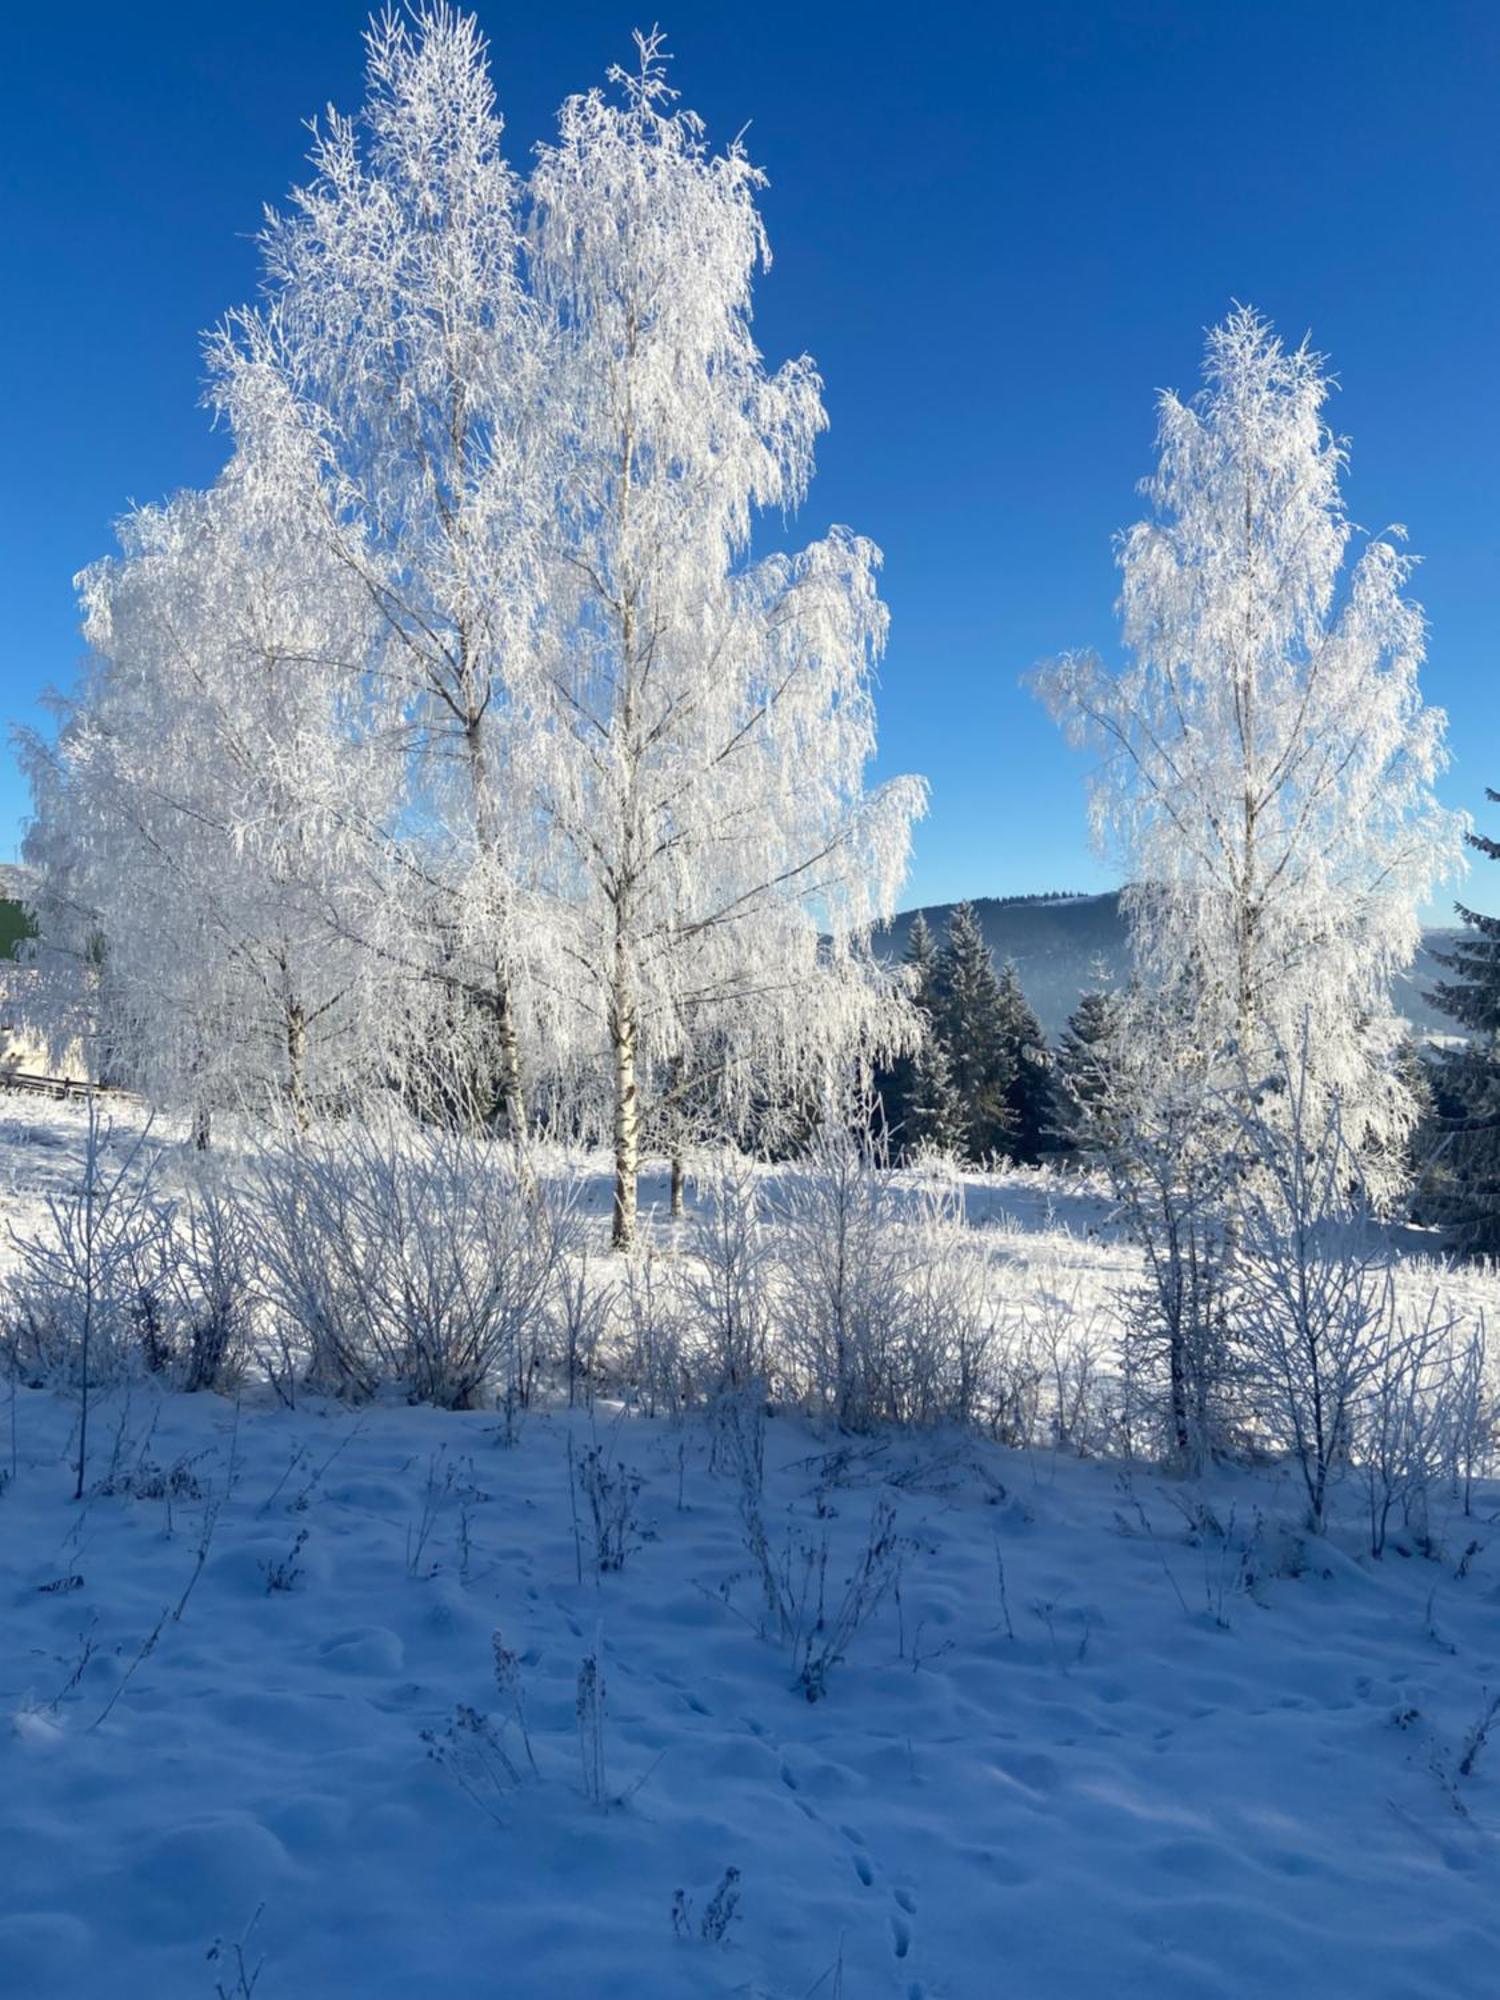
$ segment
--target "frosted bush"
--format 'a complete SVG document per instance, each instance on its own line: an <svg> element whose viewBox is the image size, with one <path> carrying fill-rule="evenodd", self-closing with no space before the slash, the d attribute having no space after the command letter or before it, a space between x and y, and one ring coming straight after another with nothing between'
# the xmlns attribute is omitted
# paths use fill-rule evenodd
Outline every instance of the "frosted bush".
<svg viewBox="0 0 1500 2000"><path fill-rule="evenodd" d="M690 1323L679 1269L672 1261L649 1247L629 1258L615 1296L623 1346L619 1359L626 1381L647 1416L678 1415L696 1392L689 1333Z"/></svg>
<svg viewBox="0 0 1500 2000"><path fill-rule="evenodd" d="M1435 1494L1442 1486L1467 1510L1472 1476L1493 1461L1494 1407L1485 1385L1484 1320L1466 1320L1435 1287L1422 1303L1394 1300L1384 1318L1369 1378L1352 1418L1351 1452L1365 1487L1372 1555L1384 1554L1393 1515L1425 1546L1432 1540L1430 1513Z"/></svg>
<svg viewBox="0 0 1500 2000"><path fill-rule="evenodd" d="M703 1359L711 1392L738 1391L767 1374L773 1244L767 1224L760 1178L753 1163L739 1155L728 1155L706 1180L706 1202L695 1218L691 1240L692 1258L684 1270L683 1289L706 1349Z"/></svg>
<svg viewBox="0 0 1500 2000"><path fill-rule="evenodd" d="M999 1433L1018 1443L1033 1443L1084 1454L1103 1453L1119 1447L1124 1427L1123 1387L1117 1363L1121 1327L1108 1301L1092 1295L1088 1277L1048 1263L1034 1274L1032 1286L1012 1309L991 1384L997 1413L1004 1420Z"/></svg>
<svg viewBox="0 0 1500 2000"><path fill-rule="evenodd" d="M550 1337L552 1350L572 1407L581 1393L591 1406L593 1390L601 1365L601 1352L616 1310L618 1288L612 1280L600 1277L580 1230L572 1254L560 1258L549 1298Z"/></svg>
<svg viewBox="0 0 1500 2000"><path fill-rule="evenodd" d="M987 1404L993 1362L996 1261L992 1241L964 1225L961 1188L934 1183L918 1191L914 1202L870 1145L826 1124L805 1164L787 1178L769 1205L774 1261L771 1373L793 1398L851 1430L882 1423L974 1422Z"/></svg>
<svg viewBox="0 0 1500 2000"><path fill-rule="evenodd" d="M886 1414L904 1306L905 1247L900 1196L870 1148L829 1123L820 1128L805 1166L788 1174L773 1201L778 1277L776 1300L777 1364L794 1396L849 1429L866 1429Z"/></svg>
<svg viewBox="0 0 1500 2000"><path fill-rule="evenodd" d="M915 1217L905 1225L898 1312L891 1330L890 1350L882 1370L884 1414L896 1421L917 1424L976 1422L989 1400L995 1361L996 1336L993 1301L997 1280L997 1261L990 1241L964 1224L961 1188L935 1186L922 1193Z"/></svg>
<svg viewBox="0 0 1500 2000"><path fill-rule="evenodd" d="M253 1302L256 1290L255 1243L242 1193L218 1174L202 1166L188 1182L174 1215L170 1252L170 1294L172 1306L172 1366L178 1384L189 1392L232 1388L242 1375L253 1351Z"/></svg>
<svg viewBox="0 0 1500 2000"><path fill-rule="evenodd" d="M143 1364L153 1366L169 1354L167 1285L172 1214L160 1187L161 1156L148 1131L115 1148L112 1128L91 1099L79 1175L64 1190L47 1197L45 1225L29 1235L12 1235L17 1260L8 1282L7 1319L11 1362L22 1378L83 1388L116 1380Z"/></svg>
<svg viewBox="0 0 1500 2000"><path fill-rule="evenodd" d="M452 1408L470 1407L487 1391L527 1400L549 1355L555 1289L575 1230L571 1201L553 1186L539 1187L521 1173L512 1150L486 1137L434 1128L403 1128L392 1122L378 1128L352 1124L333 1139L311 1139L266 1149L256 1166L255 1201L264 1229L263 1261L266 1291L278 1319L303 1346L307 1377L320 1387L369 1396L384 1383L398 1384L414 1399Z"/></svg>

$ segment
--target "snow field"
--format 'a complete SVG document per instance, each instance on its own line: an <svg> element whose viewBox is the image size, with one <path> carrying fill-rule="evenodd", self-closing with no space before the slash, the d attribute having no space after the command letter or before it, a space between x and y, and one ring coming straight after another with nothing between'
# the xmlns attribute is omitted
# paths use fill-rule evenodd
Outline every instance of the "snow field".
<svg viewBox="0 0 1500 2000"><path fill-rule="evenodd" d="M1289 1479L1225 1473L1204 1488L1170 1487L1150 1474L949 1440L833 1440L780 1417L767 1426L765 1516L774 1541L829 1541L832 1579L853 1566L883 1494L907 1543L900 1581L812 1705L792 1688L788 1654L762 1637L734 1480L713 1471L711 1427L561 1412L528 1419L511 1446L497 1418L398 1407L281 1409L144 1393L112 1398L100 1429L116 1484L179 1496L68 1498L69 1404L23 1389L16 1406L17 1469L3 1508L4 1798L0 1824L0 1991L44 1998L212 1994L223 1965L204 1954L250 1921L260 2000L317 1995L809 1995L1216 1995L1266 1992L1478 1997L1494 1991L1500 1750L1457 1777L1467 1734L1500 1679L1499 1573L1480 1520L1443 1523L1444 1558L1361 1559L1357 1522L1318 1542L1299 1537ZM639 1474L639 1541L617 1573L594 1575L585 1519L580 1584L568 1480L568 1434L576 1458L596 1441ZM576 1713L579 1663L597 1648L604 1667L606 1806L586 1801ZM488 1715L519 1780L433 1756L462 1704ZM494 1633L517 1655L535 1775L493 1677ZM729 1867L742 1900L722 1944L697 1931ZM690 1936L673 1935L676 1890L686 1894Z"/></svg>
<svg viewBox="0 0 1500 2000"><path fill-rule="evenodd" d="M1500 1752L1476 1734L1500 1685L1500 1486L1481 1482L1469 1517L1440 1495L1428 1554L1399 1532L1383 1563L1369 1558L1358 1486L1341 1487L1327 1537L1305 1535L1301 1484L1290 1469L1223 1471L1204 1482L944 1433L847 1437L784 1414L766 1420L761 1515L772 1565L798 1588L824 1559L831 1612L889 1505L900 1565L812 1704L766 1606L722 1414L656 1420L618 1407L454 1414L402 1405L172 1395L145 1381L102 1395L91 1418L90 1497L72 1501L77 1404L65 1395L0 1388L0 1995L36 2000L238 2000L237 1941L257 1999L739 1995L771 2000L1302 1994L1486 2000L1495 1990ZM1106 1365L1111 1316L1133 1264L1096 1194L1036 1173L961 1178L967 1217L991 1241L1009 1315ZM78 1107L18 1102L0 1129L0 1180L15 1229L38 1227L45 1196L76 1180L83 1120ZM590 1802L579 1669L592 1657L604 1676L603 1803ZM1402 1283L1446 1286L1470 1315L1493 1302L1492 1273L1450 1274L1412 1255ZM599 1573L583 1468L599 1452L605 1513L624 1564ZM560 1155L545 1170L585 1176L580 1203L603 1222L608 1177Z"/></svg>

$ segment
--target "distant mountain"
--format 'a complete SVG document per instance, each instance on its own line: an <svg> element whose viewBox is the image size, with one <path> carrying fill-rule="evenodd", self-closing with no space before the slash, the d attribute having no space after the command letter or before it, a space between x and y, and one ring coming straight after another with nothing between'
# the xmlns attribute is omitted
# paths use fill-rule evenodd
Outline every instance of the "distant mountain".
<svg viewBox="0 0 1500 2000"><path fill-rule="evenodd" d="M974 899L981 930L997 963L1014 959L1024 992L1049 1035L1057 1036L1084 991L1121 982L1128 957L1118 892L1090 895ZM1442 975L1431 954L1449 948L1457 932L1437 928L1427 932L1413 971L1395 983L1395 1004L1419 1035L1455 1035L1455 1025L1428 1003L1425 995ZM902 957L916 909L899 913L875 938L876 950L884 957ZM940 941L955 904L925 906L921 912Z"/></svg>

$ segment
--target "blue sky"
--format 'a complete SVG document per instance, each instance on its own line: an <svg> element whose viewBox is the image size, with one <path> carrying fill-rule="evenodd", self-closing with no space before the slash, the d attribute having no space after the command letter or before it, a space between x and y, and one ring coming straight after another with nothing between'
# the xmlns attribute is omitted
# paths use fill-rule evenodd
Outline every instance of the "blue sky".
<svg viewBox="0 0 1500 2000"><path fill-rule="evenodd" d="M1353 440L1350 509L1369 528L1406 523L1432 628L1427 693L1451 714L1450 803L1476 808L1486 781L1500 789L1500 716L1492 693L1500 608L1500 7L1487 0L1065 0L1053 5L707 5L660 0L678 86L720 139L739 131L772 180L764 205L776 261L758 296L758 332L770 360L808 349L823 368L832 423L802 528L846 522L882 544L894 628L882 679L882 769L923 771L934 787L907 900L1105 884L1084 831L1083 768L1018 682L1031 663L1070 645L1114 649L1112 535L1139 511L1133 484L1150 466L1154 390L1194 386L1203 330L1238 297L1327 352L1343 384L1331 418ZM300 177L306 115L359 101L363 5L354 0L106 7L87 0L10 21L0 109L0 374L5 387L0 505L0 708L26 721L42 686L69 683L80 654L70 576L106 548L121 507L211 479L225 451L200 407L199 331L255 289L258 210ZM480 5L515 159L549 133L556 104L629 53L630 5L557 1L527 10ZM0 768L0 856L15 852L26 796L8 754Z"/></svg>

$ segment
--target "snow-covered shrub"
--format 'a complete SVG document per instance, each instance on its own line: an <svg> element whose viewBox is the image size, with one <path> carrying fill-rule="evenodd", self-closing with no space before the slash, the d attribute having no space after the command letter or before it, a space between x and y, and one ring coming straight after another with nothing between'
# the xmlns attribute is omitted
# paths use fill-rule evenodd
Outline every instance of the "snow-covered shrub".
<svg viewBox="0 0 1500 2000"><path fill-rule="evenodd" d="M710 1393L741 1390L766 1376L770 1303L772 1250L760 1177L754 1164L742 1155L726 1154L706 1180L706 1202L695 1216L690 1242L690 1258L684 1267L683 1292L707 1351L700 1366Z"/></svg>
<svg viewBox="0 0 1500 2000"><path fill-rule="evenodd" d="M47 1199L46 1225L29 1235L12 1235L17 1261L9 1279L6 1312L11 1365L22 1380L63 1384L81 1392L84 1414L79 1459L81 1482L86 1440L88 1398L93 1387L116 1380L142 1366L159 1366L170 1353L168 1284L171 1212L160 1186L161 1152L146 1130L117 1148L111 1126L91 1096L79 1176Z"/></svg>
<svg viewBox="0 0 1500 2000"><path fill-rule="evenodd" d="M1421 1305L1403 1288L1363 1198L1363 1153L1347 1143L1340 1098L1313 1089L1306 1046L1280 1065L1280 1087L1262 1090L1235 1119L1244 1150L1236 1189L1232 1311L1246 1420L1255 1441L1291 1453L1300 1469L1307 1497L1309 1527L1322 1531L1331 1483L1355 1462L1362 1466L1369 1499L1371 1553L1382 1553L1391 1511L1398 1504L1419 1541L1428 1540L1427 1500L1440 1479L1465 1493L1481 1450L1485 1411L1483 1323L1465 1325L1435 1284Z"/></svg>
<svg viewBox="0 0 1500 2000"><path fill-rule="evenodd" d="M1389 1263L1379 1252L1357 1193L1359 1163L1346 1142L1338 1102L1313 1100L1306 1053L1286 1067L1282 1089L1264 1093L1237 1121L1246 1143L1246 1162L1237 1190L1233 1306L1247 1410L1257 1441L1293 1454L1305 1487L1310 1529L1322 1532L1330 1481L1349 1457L1358 1402L1392 1350L1396 1298Z"/></svg>
<svg viewBox="0 0 1500 2000"><path fill-rule="evenodd" d="M731 1926L739 1917L741 1871L736 1866L728 1866L724 1873L700 1920L699 1935L703 1943L718 1944L723 1942Z"/></svg>
<svg viewBox="0 0 1500 2000"><path fill-rule="evenodd" d="M559 1259L548 1301L552 1352L566 1387L570 1408L581 1393L592 1408L593 1385L599 1369L600 1352L617 1303L617 1289L612 1280L599 1275L598 1261L590 1257L586 1237L579 1231L572 1253Z"/></svg>
<svg viewBox="0 0 1500 2000"><path fill-rule="evenodd" d="M723 1389L710 1400L707 1412L711 1438L710 1469L735 1479L740 1486L742 1510L747 1501L758 1504L764 1486L767 1401L763 1385L755 1381L740 1389Z"/></svg>
<svg viewBox="0 0 1500 2000"><path fill-rule="evenodd" d="M934 1182L920 1192L912 1218L903 1225L902 1263L898 1273L899 1307L882 1381L883 1415L895 1421L920 1425L949 1422L966 1425L979 1421L989 1406L995 1366L996 1333L994 1303L999 1275L993 1241L965 1224L961 1188Z"/></svg>
<svg viewBox="0 0 1500 2000"><path fill-rule="evenodd" d="M568 1449L570 1476L575 1489L574 1501L575 1519L581 1510L592 1539L591 1559L596 1575L622 1570L631 1551L640 1544L641 1534L636 1508L643 1481L641 1476L614 1455L608 1445L596 1443L579 1453L574 1453L570 1436Z"/></svg>
<svg viewBox="0 0 1500 2000"><path fill-rule="evenodd" d="M1482 1310L1469 1321L1457 1319L1435 1414L1441 1464L1453 1494L1466 1515L1472 1511L1474 1478L1494 1470L1497 1423L1500 1417L1490 1379L1486 1321Z"/></svg>
<svg viewBox="0 0 1500 2000"><path fill-rule="evenodd" d="M787 1533L781 1547L773 1549L758 1494L746 1479L741 1487L741 1511L745 1542L763 1598L762 1634L786 1646L794 1661L794 1687L812 1704L825 1697L831 1672L898 1582L909 1543L897 1531L894 1504L885 1496L875 1501L864 1545L840 1589L829 1589L830 1538L826 1529L819 1535Z"/></svg>
<svg viewBox="0 0 1500 2000"><path fill-rule="evenodd" d="M994 1238L966 1226L959 1186L935 1179L912 1191L883 1164L876 1148L825 1125L808 1160L788 1176L769 1204L774 1260L770 1374L779 1387L814 1411L856 1431L884 1422L920 1425L979 1421L990 1409L996 1342L994 1301L999 1279Z"/></svg>
<svg viewBox="0 0 1500 2000"><path fill-rule="evenodd" d="M527 1399L548 1353L552 1297L575 1228L570 1200L552 1184L536 1185L520 1172L513 1151L495 1140L460 1131L398 1125L351 1124L333 1137L294 1141L265 1150L256 1165L255 1200L263 1227L262 1257L267 1292L276 1315L304 1344L308 1379L338 1392L368 1395L383 1383L398 1384L414 1399L453 1408L469 1407L489 1391Z"/></svg>
<svg viewBox="0 0 1500 2000"><path fill-rule="evenodd" d="M1430 1503L1443 1484L1466 1509L1470 1481L1492 1452L1493 1411L1486 1393L1483 1321L1466 1324L1436 1286L1421 1303L1405 1299L1393 1303L1381 1326L1375 1362L1354 1417L1352 1447L1366 1489L1371 1554L1384 1554L1393 1512L1424 1547L1431 1542Z"/></svg>
<svg viewBox="0 0 1500 2000"><path fill-rule="evenodd" d="M849 1429L868 1428L884 1414L883 1394L902 1309L903 1234L899 1195L871 1149L828 1120L817 1132L808 1160L784 1177L773 1199L777 1259L776 1328L777 1371L797 1399Z"/></svg>
<svg viewBox="0 0 1500 2000"><path fill-rule="evenodd" d="M364 1246L352 1174L342 1155L325 1143L309 1141L263 1152L255 1162L251 1196L259 1221L262 1282L289 1363L295 1356L307 1384L321 1390L364 1397L374 1393L380 1379L368 1322L364 1267L379 1251Z"/></svg>
<svg viewBox="0 0 1500 2000"><path fill-rule="evenodd" d="M1049 1261L1040 1266L1029 1289L1009 1306L988 1375L987 1419L993 1432L1006 1441L1086 1454L1105 1453L1119 1447L1124 1437L1123 1391L1117 1369L1109 1364L1119 1345L1119 1325L1107 1301L1092 1292L1086 1277Z"/></svg>
<svg viewBox="0 0 1500 2000"><path fill-rule="evenodd" d="M261 1559L259 1565L265 1578L266 1595L294 1593L305 1574L299 1559L310 1535L310 1530L305 1526L299 1529L285 1555L273 1558Z"/></svg>
<svg viewBox="0 0 1500 2000"><path fill-rule="evenodd" d="M645 1416L677 1416L693 1398L696 1386L690 1348L689 1321L679 1264L648 1245L628 1258L614 1298L618 1337L616 1364Z"/></svg>
<svg viewBox="0 0 1500 2000"><path fill-rule="evenodd" d="M256 1282L255 1242L242 1193L202 1165L188 1182L174 1215L170 1255L170 1280L173 1311L172 1364L179 1385L189 1392L232 1388L244 1372L253 1348L252 1313Z"/></svg>
<svg viewBox="0 0 1500 2000"><path fill-rule="evenodd" d="M1229 1257L1224 1197L1232 1163L1202 1063L1194 1059L1181 1062L1150 1091L1141 1090L1139 1075L1115 1080L1116 1099L1106 1111L1112 1142L1107 1159L1121 1212L1142 1255L1142 1279L1126 1302L1122 1362L1131 1400L1131 1430L1151 1453L1191 1471L1226 1443L1232 1426L1228 1404L1232 1359L1224 1313Z"/></svg>
<svg viewBox="0 0 1500 2000"><path fill-rule="evenodd" d="M510 1755L504 1739L504 1724L467 1704L458 1704L444 1729L429 1728L420 1732L429 1759L449 1774L470 1799L498 1825L505 1827L510 1822L502 1815L511 1793L521 1781L521 1772Z"/></svg>

